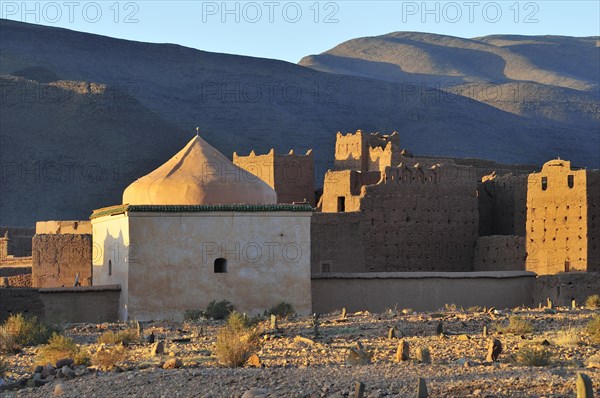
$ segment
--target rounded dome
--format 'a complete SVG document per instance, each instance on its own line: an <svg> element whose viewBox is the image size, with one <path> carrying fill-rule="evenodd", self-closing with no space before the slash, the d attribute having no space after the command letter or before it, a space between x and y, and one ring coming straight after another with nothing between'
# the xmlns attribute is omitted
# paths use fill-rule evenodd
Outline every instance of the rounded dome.
<svg viewBox="0 0 600 398"><path fill-rule="evenodd" d="M277 203L277 197L275 191L258 177L237 166L205 141L196 135L182 150L161 166L147 175L135 181L125 189L123 196L123 203L137 205L191 205L214 204L272 204Z"/></svg>

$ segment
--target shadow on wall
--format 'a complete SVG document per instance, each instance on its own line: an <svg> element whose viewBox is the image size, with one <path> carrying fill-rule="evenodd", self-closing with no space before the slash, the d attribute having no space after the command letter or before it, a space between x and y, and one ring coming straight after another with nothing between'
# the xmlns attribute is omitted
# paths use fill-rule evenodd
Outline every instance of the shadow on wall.
<svg viewBox="0 0 600 398"><path fill-rule="evenodd" d="M2 305L0 309L0 321L4 321L12 314L22 313L28 315L34 315L46 323L60 325L68 322L73 323L80 323L89 322L93 323L114 322L118 320L118 310L120 290L117 285L98 287L81 287L46 289L20 288L0 288L0 301Z"/></svg>
<svg viewBox="0 0 600 398"><path fill-rule="evenodd" d="M92 269L92 280L93 286L100 288L104 286L116 285L120 286L120 298L118 302L119 314L123 316L121 319L127 319L127 306L128 288L129 264L132 260L131 254L135 252L125 240L124 234L122 229L126 224L117 224L118 231L110 230L116 226L111 223L100 223L94 226L94 235ZM102 235L100 231L104 232L104 237L102 241ZM101 243L97 242L101 239Z"/></svg>

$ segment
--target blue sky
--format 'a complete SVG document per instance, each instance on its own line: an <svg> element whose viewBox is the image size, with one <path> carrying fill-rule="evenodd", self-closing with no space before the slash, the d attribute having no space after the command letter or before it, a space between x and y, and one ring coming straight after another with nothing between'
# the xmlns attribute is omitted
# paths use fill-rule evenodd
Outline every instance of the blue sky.
<svg viewBox="0 0 600 398"><path fill-rule="evenodd" d="M395 31L417 31L444 34L468 38L493 34L600 36L600 6L598 1L390 1L274 1L78 1L0 1L0 17L139 41L179 44L203 50L278 59L296 63L303 56L322 52L344 41L358 37L379 35Z"/></svg>

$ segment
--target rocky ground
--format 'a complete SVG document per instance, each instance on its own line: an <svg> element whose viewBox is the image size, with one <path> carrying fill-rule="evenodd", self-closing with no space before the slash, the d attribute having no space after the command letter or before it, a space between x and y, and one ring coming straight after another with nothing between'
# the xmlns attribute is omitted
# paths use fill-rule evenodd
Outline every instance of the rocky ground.
<svg viewBox="0 0 600 398"><path fill-rule="evenodd" d="M153 355L151 343L132 343L125 348L125 356L114 371L102 371L95 366L73 367L81 376L56 377L63 376L59 371L52 381L39 387L23 387L31 379L39 347L26 348L20 353L6 357L10 367L2 397L46 397L56 395L67 397L302 397L354 397L355 382L365 383L365 397L414 397L419 377L425 379L430 397L575 397L577 373L587 374L592 380L596 395L600 394L599 345L594 345L584 327L599 310L561 308L551 309L518 309L501 311L480 309L465 311L449 308L437 313L415 313L409 310L390 311L384 314L354 313L342 319L340 313L324 315L320 317L319 334L315 339L312 317L301 317L280 321L276 331L265 321L259 355L260 365L254 357L253 366L231 369L222 367L214 353L217 331L224 321L166 322L142 322L144 337L153 333L157 341L165 341L164 354ZM110 329L114 331L132 326L125 324L71 324L63 332L91 353L108 348L97 343L98 336ZM518 352L526 348L545 349L551 354L550 363L544 366L523 365L516 360ZM509 316L520 315L534 327L533 332L522 334L499 333L496 326L508 324ZM496 363L486 360L487 347L495 338L502 343L503 350ZM410 353L408 361L395 362L400 338L409 343ZM358 343L364 347L366 364L353 364L361 360L349 353ZM432 363L419 363L416 353L421 348L429 348ZM565 338L562 334L568 329L575 338ZM488 337L482 334L484 324L489 331ZM388 338L392 327L396 336ZM438 334L440 326L444 333Z"/></svg>

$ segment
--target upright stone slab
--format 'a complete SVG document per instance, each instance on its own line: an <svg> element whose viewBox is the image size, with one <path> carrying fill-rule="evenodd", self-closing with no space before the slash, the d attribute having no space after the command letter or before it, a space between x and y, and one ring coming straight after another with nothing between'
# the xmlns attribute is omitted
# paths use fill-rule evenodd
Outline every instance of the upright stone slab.
<svg viewBox="0 0 600 398"><path fill-rule="evenodd" d="M430 352L429 348L425 347L418 347L416 353L416 357L419 363L427 364L431 364L431 359Z"/></svg>
<svg viewBox="0 0 600 398"><path fill-rule="evenodd" d="M576 387L577 389L577 398L593 398L594 394L593 393L593 387L592 382L589 376L580 372L577 377Z"/></svg>
<svg viewBox="0 0 600 398"><path fill-rule="evenodd" d="M364 398L365 385L361 382L356 382L355 385L355 398Z"/></svg>
<svg viewBox="0 0 600 398"><path fill-rule="evenodd" d="M396 328L392 327L388 330L388 339L394 339L396 337L395 334L395 329Z"/></svg>
<svg viewBox="0 0 600 398"><path fill-rule="evenodd" d="M417 384L416 398L426 398L428 397L428 393L425 379L421 378L419 378Z"/></svg>
<svg viewBox="0 0 600 398"><path fill-rule="evenodd" d="M270 317L270 323L271 329L275 330L278 329L277 318L277 316L273 314Z"/></svg>
<svg viewBox="0 0 600 398"><path fill-rule="evenodd" d="M436 334L439 335L444 334L444 330L443 323L441 320L437 322L436 329Z"/></svg>
<svg viewBox="0 0 600 398"><path fill-rule="evenodd" d="M496 339L495 339L489 343L488 348L486 359L486 361L491 362L495 362L499 359L498 358L502 351L502 345L500 341Z"/></svg>
<svg viewBox="0 0 600 398"><path fill-rule="evenodd" d="M409 343L405 340L401 340L398 345L396 356L396 362L406 361L410 358L409 352L410 348L409 347Z"/></svg>

